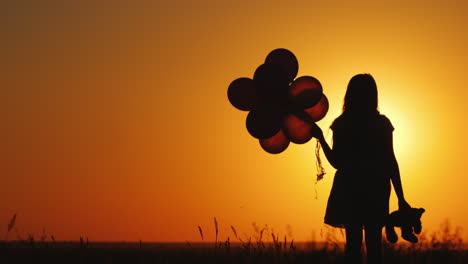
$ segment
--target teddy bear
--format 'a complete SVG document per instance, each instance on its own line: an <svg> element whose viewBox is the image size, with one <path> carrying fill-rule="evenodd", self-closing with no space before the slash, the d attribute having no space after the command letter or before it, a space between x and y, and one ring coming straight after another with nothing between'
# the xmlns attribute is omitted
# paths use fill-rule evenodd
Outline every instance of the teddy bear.
<svg viewBox="0 0 468 264"><path fill-rule="evenodd" d="M417 243L418 239L414 233L420 234L422 227L420 218L425 211L425 209L421 208L408 208L395 211L388 215L387 220L385 227L387 240L392 243L397 242L398 238L394 228L395 226L401 228L401 234L402 238L408 241L413 243Z"/></svg>

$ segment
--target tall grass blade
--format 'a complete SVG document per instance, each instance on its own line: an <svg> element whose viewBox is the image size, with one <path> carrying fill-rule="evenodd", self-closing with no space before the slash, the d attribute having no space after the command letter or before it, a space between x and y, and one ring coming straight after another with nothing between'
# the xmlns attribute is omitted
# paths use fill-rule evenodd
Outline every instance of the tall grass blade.
<svg viewBox="0 0 468 264"><path fill-rule="evenodd" d="M8 225L8 232L9 232L14 228L16 220L16 213L15 213L10 222Z"/></svg>
<svg viewBox="0 0 468 264"><path fill-rule="evenodd" d="M204 239L203 232L201 227L199 225L198 228L200 235L202 239L203 241Z"/></svg>
<svg viewBox="0 0 468 264"><path fill-rule="evenodd" d="M231 225L231 229L233 232L236 238L237 240L238 238L238 237L236 229Z"/></svg>
<svg viewBox="0 0 468 264"><path fill-rule="evenodd" d="M215 246L217 245L218 237L218 223L216 217L214 217L215 233L216 237L215 235Z"/></svg>

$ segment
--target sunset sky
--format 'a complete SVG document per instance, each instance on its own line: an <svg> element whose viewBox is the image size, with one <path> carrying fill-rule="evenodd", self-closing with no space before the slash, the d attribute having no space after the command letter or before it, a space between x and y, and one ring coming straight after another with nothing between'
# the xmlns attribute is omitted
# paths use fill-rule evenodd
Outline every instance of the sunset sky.
<svg viewBox="0 0 468 264"><path fill-rule="evenodd" d="M468 3L464 1L309 1L170 0L164 1L54 1L14 0L0 3L1 60L0 149L0 239L18 237L14 231L7 234L7 225L13 214L17 214L16 227L20 235L41 234L43 229L58 240L76 240L85 235L91 240L134 241L201 241L197 226L204 228L206 240L214 240L213 216L219 221L221 239L231 236L230 225L234 226L243 237L253 234L252 221L260 227L266 225L285 235L290 225L295 241L320 239L325 209L335 170L324 160L326 173L324 180L315 185L315 139L303 145L292 144L285 152L275 155L267 154L245 128L246 113L235 109L227 100L227 86L237 77L250 77L272 49L287 48L297 56L299 63L299 76L310 75L320 80L330 103L329 113L319 124L325 133L333 120L340 114L347 83L354 74L371 73L378 83L380 111L393 122L395 148L407 201L414 207L424 207L423 226L427 232L437 231L444 220L464 229L464 238L468 239L467 169L468 163L468 71ZM398 209L394 191L391 200L391 210ZM331 142L331 130L326 139Z"/></svg>

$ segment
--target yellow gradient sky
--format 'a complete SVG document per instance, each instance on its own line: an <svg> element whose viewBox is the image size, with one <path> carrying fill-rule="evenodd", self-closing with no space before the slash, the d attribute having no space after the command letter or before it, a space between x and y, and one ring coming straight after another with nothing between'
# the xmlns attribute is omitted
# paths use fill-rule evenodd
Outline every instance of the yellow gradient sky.
<svg viewBox="0 0 468 264"><path fill-rule="evenodd" d="M354 74L368 72L377 79L381 112L389 117L395 127L395 146L407 199L413 206L427 208L422 222L427 231L438 230L439 224L448 218L453 225L468 229L468 208L466 195L468 154L467 92L468 44L467 1L209 1L39 1L3 1L0 5L1 31L0 176L0 238L6 236L7 222L17 212L17 229L24 237L29 233L40 234L43 228L59 240L76 240L81 236L88 236L91 240L200 241L197 226L203 227L208 240L214 239L213 216L218 218L222 240L227 238L231 224L243 235L253 234L251 223L265 224L284 234L290 224L295 240L319 239L326 203L335 171L325 161L327 174L317 186L318 199L314 199L315 167L314 142L292 146L279 155L266 154L245 129L246 113L233 108L227 100L227 86L237 77L250 77L271 50L282 47L292 50L299 60L299 75L311 75L320 80L330 101L330 112L319 124L325 131L340 112L347 82ZM392 193L391 208L396 210L396 198Z"/></svg>

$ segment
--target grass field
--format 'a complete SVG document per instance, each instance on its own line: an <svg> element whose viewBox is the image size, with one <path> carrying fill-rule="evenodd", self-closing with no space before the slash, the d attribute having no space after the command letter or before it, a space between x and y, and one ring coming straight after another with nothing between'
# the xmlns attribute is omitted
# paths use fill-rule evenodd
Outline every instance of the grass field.
<svg viewBox="0 0 468 264"><path fill-rule="evenodd" d="M285 236L284 240L279 238L279 234L271 233L271 237L267 240L261 230L251 238L243 239L238 237L233 227L233 234L236 240L232 242L228 239L224 241L218 241L218 235L212 242L200 243L156 243L138 242L134 243L98 242L90 242L83 238L76 242L60 242L53 240L48 240L43 237L37 242L32 235L27 240L4 241L0 243L0 263L164 263L279 263L343 263L343 244L339 238L341 234L334 229L328 230L324 236L325 242L306 242L296 243ZM468 249L461 238L459 229L452 230L448 224L442 225L440 230L429 234L424 231L419 237L419 243L413 244L400 242L393 244L384 241L383 246L384 263L419 263L423 264L440 263L446 264L457 263L468 263ZM200 228L200 235L204 234Z"/></svg>

